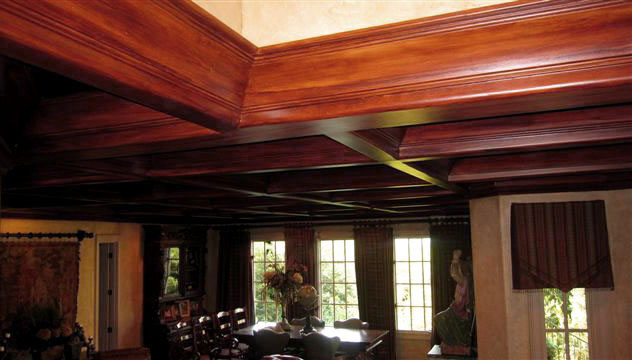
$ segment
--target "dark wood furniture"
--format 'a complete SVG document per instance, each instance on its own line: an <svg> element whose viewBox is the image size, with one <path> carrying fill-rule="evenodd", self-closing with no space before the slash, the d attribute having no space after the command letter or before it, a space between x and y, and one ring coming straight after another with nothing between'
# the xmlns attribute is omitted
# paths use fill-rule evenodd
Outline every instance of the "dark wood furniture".
<svg viewBox="0 0 632 360"><path fill-rule="evenodd" d="M305 350L305 356L307 360L333 360L336 356L336 351L340 344L340 338L336 336L332 337L329 337L318 332L315 332L304 335L302 340Z"/></svg>
<svg viewBox="0 0 632 360"><path fill-rule="evenodd" d="M216 345L216 349L212 354L218 359L233 359L231 358L245 359L249 349L248 345L244 343L240 343L238 339L233 334L233 318L231 313L227 311L223 311L216 314L216 334L215 339Z"/></svg>
<svg viewBox="0 0 632 360"><path fill-rule="evenodd" d="M237 308L232 312L233 320L233 325L234 329L241 329L247 327L248 322L247 319L247 314L245 309L243 308Z"/></svg>
<svg viewBox="0 0 632 360"><path fill-rule="evenodd" d="M186 227L144 226L144 280L143 331L144 345L151 349L152 356L159 358L170 351L170 344L168 340L171 333L170 329L180 321L187 321L194 317L203 313L201 302L204 291L205 257L206 249L206 227ZM178 254L171 261L169 256ZM180 310L189 312L181 314ZM170 291L166 291L170 284ZM169 285L167 280L172 281Z"/></svg>
<svg viewBox="0 0 632 360"><path fill-rule="evenodd" d="M290 335L286 332L278 332L271 329L265 329L265 328L257 331L253 331L254 335L254 347L253 351L255 356L258 360L261 356L279 354L283 353L290 339Z"/></svg>
<svg viewBox="0 0 632 360"><path fill-rule="evenodd" d="M94 360L150 360L150 353L149 349L140 347L142 348L132 348L113 350L100 352L96 352L93 356Z"/></svg>
<svg viewBox="0 0 632 360"><path fill-rule="evenodd" d="M343 351L354 351L363 352L384 338L390 332L387 330L375 330L345 329L328 327L315 328L317 332L329 337L336 336L340 338L340 345L339 349ZM269 327L275 327L274 323L261 322L254 325L249 326L243 329L234 331L234 335L244 342L251 344L254 338L254 331ZM289 346L298 347L302 346L302 335L300 332L303 326L291 325Z"/></svg>

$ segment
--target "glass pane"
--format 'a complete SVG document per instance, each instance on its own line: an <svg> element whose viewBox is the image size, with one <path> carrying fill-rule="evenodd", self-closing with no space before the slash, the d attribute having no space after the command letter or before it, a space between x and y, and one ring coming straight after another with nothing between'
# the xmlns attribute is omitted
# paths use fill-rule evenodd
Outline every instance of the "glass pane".
<svg viewBox="0 0 632 360"><path fill-rule="evenodd" d="M424 238L422 239L423 251L423 260L426 261L430 261L431 255L431 250L430 246L431 240L430 238Z"/></svg>
<svg viewBox="0 0 632 360"><path fill-rule="evenodd" d="M359 320L359 310L358 306L348 306L347 309L347 314L348 318L358 318Z"/></svg>
<svg viewBox="0 0 632 360"><path fill-rule="evenodd" d="M545 323L545 329L564 329L563 301L563 296L561 291L557 289L544 289L543 293L544 297Z"/></svg>
<svg viewBox="0 0 632 360"><path fill-rule="evenodd" d="M255 301L263 301L263 297L264 297L263 293L264 285L261 283L255 283Z"/></svg>
<svg viewBox="0 0 632 360"><path fill-rule="evenodd" d="M277 318L275 304L273 303L269 303L267 304L266 305L266 321L277 321Z"/></svg>
<svg viewBox="0 0 632 360"><path fill-rule="evenodd" d="M396 304L401 305L410 305L410 286L408 285L397 285L397 293Z"/></svg>
<svg viewBox="0 0 632 360"><path fill-rule="evenodd" d="M410 239L410 260L413 261L421 261L422 259L422 242L421 238L412 238L414 239Z"/></svg>
<svg viewBox="0 0 632 360"><path fill-rule="evenodd" d="M165 290L165 294L174 294L178 292L178 278L174 276L168 276Z"/></svg>
<svg viewBox="0 0 632 360"><path fill-rule="evenodd" d="M345 282L345 264L343 263L334 263L334 282Z"/></svg>
<svg viewBox="0 0 632 360"><path fill-rule="evenodd" d="M279 262L284 262L285 260L285 242L283 241L277 241L273 243L275 243L276 251L276 261Z"/></svg>
<svg viewBox="0 0 632 360"><path fill-rule="evenodd" d="M254 263L255 282L263 282L264 266L264 264L262 263Z"/></svg>
<svg viewBox="0 0 632 360"><path fill-rule="evenodd" d="M255 310L256 320L257 322L261 321L265 321L265 305L261 302L256 302L255 305Z"/></svg>
<svg viewBox="0 0 632 360"><path fill-rule="evenodd" d="M346 289L344 284L336 284L334 288L334 299L336 304L342 304L346 303L346 299L345 301L346 295Z"/></svg>
<svg viewBox="0 0 632 360"><path fill-rule="evenodd" d="M395 238L395 243L396 261L408 261L408 239L404 238L397 238L396 240Z"/></svg>
<svg viewBox="0 0 632 360"><path fill-rule="evenodd" d="M412 330L419 331L424 331L425 329L424 312L424 308L422 307L415 307L413 308L412 309Z"/></svg>
<svg viewBox="0 0 632 360"><path fill-rule="evenodd" d="M569 332L569 345L570 359L585 360L589 359L588 342L588 332Z"/></svg>
<svg viewBox="0 0 632 360"><path fill-rule="evenodd" d="M425 312L426 318L425 316L426 322L426 331L431 331L432 329L432 321L433 317L432 312L432 308L430 307L425 307Z"/></svg>
<svg viewBox="0 0 632 360"><path fill-rule="evenodd" d="M321 261L333 261L332 242L333 241L320 241L320 251L321 251L320 255Z"/></svg>
<svg viewBox="0 0 632 360"><path fill-rule="evenodd" d="M333 282L333 264L331 263L321 263L321 282Z"/></svg>
<svg viewBox="0 0 632 360"><path fill-rule="evenodd" d="M409 269L408 262L396 262L396 282L399 283L409 283L410 280L409 275Z"/></svg>
<svg viewBox="0 0 632 360"><path fill-rule="evenodd" d="M264 243L262 242L253 242L253 249L254 261L257 262L262 262L264 259Z"/></svg>
<svg viewBox="0 0 632 360"><path fill-rule="evenodd" d="M432 302L432 294L431 285L424 285L424 305L427 306L431 306Z"/></svg>
<svg viewBox="0 0 632 360"><path fill-rule="evenodd" d="M547 357L547 360L566 360L565 347L564 333L558 332L547 332L546 335Z"/></svg>
<svg viewBox="0 0 632 360"><path fill-rule="evenodd" d="M171 260L170 262L169 273L172 274L178 274L179 272L179 260L175 259L177 260Z"/></svg>
<svg viewBox="0 0 632 360"><path fill-rule="evenodd" d="M423 262L423 282L427 284L430 284L431 282L431 263L429 262Z"/></svg>
<svg viewBox="0 0 632 360"><path fill-rule="evenodd" d="M349 304L358 304L357 292L356 285L354 284L347 284L346 287L346 303Z"/></svg>
<svg viewBox="0 0 632 360"><path fill-rule="evenodd" d="M347 240L345 241L346 247L346 261L353 261L355 260L354 253L354 240Z"/></svg>
<svg viewBox="0 0 632 360"><path fill-rule="evenodd" d="M333 325L334 319L333 309L333 305L323 305L322 314L322 319L324 320L327 325Z"/></svg>
<svg viewBox="0 0 632 360"><path fill-rule="evenodd" d="M424 298L423 285L412 285L411 288L411 305L416 306L423 306L424 304Z"/></svg>
<svg viewBox="0 0 632 360"><path fill-rule="evenodd" d="M586 301L585 290L582 288L577 288L572 290L568 294L568 323L569 329L587 329L587 322Z"/></svg>
<svg viewBox="0 0 632 360"><path fill-rule="evenodd" d="M411 321L410 308L408 307L397 307L397 330L411 330Z"/></svg>
<svg viewBox="0 0 632 360"><path fill-rule="evenodd" d="M274 244L273 242L267 243L269 242L264 242L265 246L265 258L267 262L274 262L275 258L275 249Z"/></svg>
<svg viewBox="0 0 632 360"><path fill-rule="evenodd" d="M335 320L345 320L347 319L346 312L346 306L344 305L335 305Z"/></svg>
<svg viewBox="0 0 632 360"><path fill-rule="evenodd" d="M177 247L172 247L174 248L169 248L169 257L172 259L179 259L179 250L181 250Z"/></svg>
<svg viewBox="0 0 632 360"><path fill-rule="evenodd" d="M346 263L346 277L347 275L346 281L351 283L355 283L356 282L355 269L355 262L350 262Z"/></svg>
<svg viewBox="0 0 632 360"><path fill-rule="evenodd" d="M334 257L334 261L344 261L345 259L345 241L343 240L336 240L334 241L333 242L333 246L334 250L333 253Z"/></svg>
<svg viewBox="0 0 632 360"><path fill-rule="evenodd" d="M411 279L411 283L417 283L419 284L423 283L423 276L422 263L420 262L411 262L410 265Z"/></svg>
<svg viewBox="0 0 632 360"><path fill-rule="evenodd" d="M322 287L322 294L321 298L323 304L333 304L333 285L331 284L323 284Z"/></svg>

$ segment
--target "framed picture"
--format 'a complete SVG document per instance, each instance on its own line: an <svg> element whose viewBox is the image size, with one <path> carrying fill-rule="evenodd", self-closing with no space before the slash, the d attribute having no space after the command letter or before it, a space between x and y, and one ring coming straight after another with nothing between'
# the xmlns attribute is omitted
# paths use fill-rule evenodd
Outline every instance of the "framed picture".
<svg viewBox="0 0 632 360"><path fill-rule="evenodd" d="M177 320L173 313L172 308L171 306L170 306L163 309L163 321L168 322Z"/></svg>
<svg viewBox="0 0 632 360"><path fill-rule="evenodd" d="M178 320L180 317L178 306L174 304L173 303L170 307L172 315L174 319L174 320Z"/></svg>
<svg viewBox="0 0 632 360"><path fill-rule="evenodd" d="M190 302L189 300L186 300L178 302L178 306L180 315L182 318L186 318L190 317L191 313Z"/></svg>

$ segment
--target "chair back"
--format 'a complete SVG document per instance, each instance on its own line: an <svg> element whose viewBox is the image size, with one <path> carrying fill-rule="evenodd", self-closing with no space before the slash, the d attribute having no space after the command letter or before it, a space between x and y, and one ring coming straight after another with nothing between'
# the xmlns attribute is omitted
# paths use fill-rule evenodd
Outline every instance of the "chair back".
<svg viewBox="0 0 632 360"><path fill-rule="evenodd" d="M325 321L320 319L319 318L315 316L311 316L311 325L315 327L325 327ZM304 326L306 322L306 317L302 318L298 318L292 319L290 323L291 325Z"/></svg>
<svg viewBox="0 0 632 360"><path fill-rule="evenodd" d="M235 329L242 329L248 326L247 316L246 312L244 308L235 308L233 312L233 320L234 324L233 324Z"/></svg>
<svg viewBox="0 0 632 360"><path fill-rule="evenodd" d="M355 318L351 318L343 321L335 321L334 324L334 328L356 329L367 329L369 328L369 324L368 322L364 322L359 319Z"/></svg>
<svg viewBox="0 0 632 360"><path fill-rule="evenodd" d="M265 355L269 355L282 353L284 349L287 345L290 339L290 334L286 332L277 332L271 329L263 329L254 332L254 336L257 358Z"/></svg>
<svg viewBox="0 0 632 360"><path fill-rule="evenodd" d="M216 317L217 321L217 330L220 336L227 336L232 335L233 330L232 327L232 317L229 311L223 311L217 313Z"/></svg>
<svg viewBox="0 0 632 360"><path fill-rule="evenodd" d="M196 346L193 328L191 321L181 321L172 326L170 330L170 340L173 345L171 349L173 353L170 354L170 358L184 358L195 357L194 354L197 354L197 346Z"/></svg>
<svg viewBox="0 0 632 360"><path fill-rule="evenodd" d="M305 354L306 360L330 360L334 359L335 354L340 344L340 337L334 337L330 338L318 332L314 332L303 336L303 342L305 349Z"/></svg>
<svg viewBox="0 0 632 360"><path fill-rule="evenodd" d="M214 334L213 317L206 315L202 316L196 317L192 320L193 326L193 331L194 339L198 352L202 354L209 354L214 346Z"/></svg>

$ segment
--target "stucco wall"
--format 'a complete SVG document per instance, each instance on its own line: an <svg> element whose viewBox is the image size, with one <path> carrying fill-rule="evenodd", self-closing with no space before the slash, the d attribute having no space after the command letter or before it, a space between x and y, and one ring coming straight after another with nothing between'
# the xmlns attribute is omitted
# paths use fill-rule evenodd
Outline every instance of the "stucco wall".
<svg viewBox="0 0 632 360"><path fill-rule="evenodd" d="M530 348L528 294L512 290L510 235L510 207L512 202L547 202L605 200L615 291L598 291L591 293L593 326L592 352L596 359L627 359L632 350L632 312L629 307L632 302L632 220L632 190L522 195L502 196L471 200L470 205L475 284L479 359L533 359Z"/></svg>
<svg viewBox="0 0 632 360"><path fill-rule="evenodd" d="M223 23L231 28L235 31L241 34L242 32L242 0L193 0L198 6L210 13Z"/></svg>
<svg viewBox="0 0 632 360"><path fill-rule="evenodd" d="M82 241L80 252L80 265L77 321L83 325L87 336L93 336L96 340L98 306L97 302L98 292L97 278L98 248L98 242L119 242L119 294L118 303L119 319L118 342L120 348L141 346L143 291L143 262L141 248L141 225L132 224L97 222L0 219L0 232L74 232L80 229L95 234L95 238Z"/></svg>

